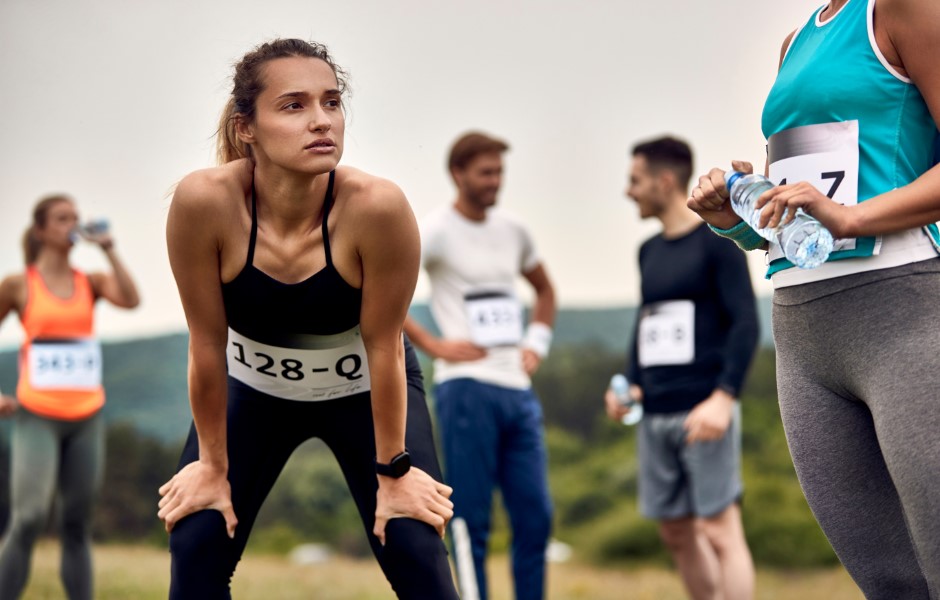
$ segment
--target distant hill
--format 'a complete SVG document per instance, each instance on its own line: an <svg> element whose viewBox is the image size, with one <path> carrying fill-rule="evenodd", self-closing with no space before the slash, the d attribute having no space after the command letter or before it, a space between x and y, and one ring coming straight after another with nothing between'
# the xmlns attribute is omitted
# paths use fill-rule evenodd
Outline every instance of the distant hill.
<svg viewBox="0 0 940 600"><path fill-rule="evenodd" d="M164 336L103 343L104 381L108 396L105 414L107 422L130 422L143 433L166 442L178 442L186 436L191 418L187 392L186 373L188 346L188 334L181 333ZM634 326L636 307L602 309L561 309L556 322L554 345L578 345L594 343L611 352L624 352ZM16 367L16 351L0 352L0 388L10 393L15 389ZM772 346L770 327L770 300L763 297L759 302L762 346ZM427 305L415 305L411 311L412 316L424 325L434 328ZM0 423L0 431L5 431L9 425Z"/></svg>

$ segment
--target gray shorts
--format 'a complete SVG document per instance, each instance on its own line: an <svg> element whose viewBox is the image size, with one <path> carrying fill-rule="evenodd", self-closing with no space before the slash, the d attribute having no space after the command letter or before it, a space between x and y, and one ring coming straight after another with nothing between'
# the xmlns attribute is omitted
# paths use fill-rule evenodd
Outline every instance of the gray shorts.
<svg viewBox="0 0 940 600"><path fill-rule="evenodd" d="M689 412L662 414L647 414L639 425L638 439L639 451L639 495L640 511L645 517L658 520L674 519L691 516L710 517L717 515L741 497L743 489L740 473L741 442L740 405L736 401L731 424L723 439L686 445L683 424Z"/></svg>

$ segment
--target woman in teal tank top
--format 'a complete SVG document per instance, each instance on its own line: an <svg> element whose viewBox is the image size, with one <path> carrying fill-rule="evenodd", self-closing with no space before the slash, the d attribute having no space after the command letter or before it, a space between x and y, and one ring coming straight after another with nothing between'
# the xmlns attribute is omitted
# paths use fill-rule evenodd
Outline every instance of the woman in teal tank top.
<svg viewBox="0 0 940 600"><path fill-rule="evenodd" d="M940 166L936 166L940 112L940 2L929 0L832 0L784 41L779 72L763 109L762 128L768 142L767 175L780 184L760 197L761 226L775 227L798 207L820 220L838 241L827 263L813 270L798 269L771 251L768 274L774 284L773 328L777 354L778 393L784 426L801 486L816 517L838 555L867 598L940 598L940 435L938 348L940 344L940 240L935 222L940 220ZM767 246L731 209L721 168L702 176L688 203L718 234L734 239L746 251ZM734 162L731 169L750 172L750 163Z"/></svg>

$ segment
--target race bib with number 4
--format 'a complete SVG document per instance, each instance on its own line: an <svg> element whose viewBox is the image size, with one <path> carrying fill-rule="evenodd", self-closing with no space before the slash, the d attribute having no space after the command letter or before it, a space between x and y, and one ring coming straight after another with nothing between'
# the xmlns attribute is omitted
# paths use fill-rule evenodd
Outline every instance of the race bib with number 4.
<svg viewBox="0 0 940 600"><path fill-rule="evenodd" d="M845 206L856 205L858 200L859 154L859 124L857 120L819 124L791 128L771 136L768 141L769 178L779 185L806 181L831 199ZM855 238L835 240L833 251L855 250L857 242ZM784 257L778 244L771 244L769 257L771 261Z"/></svg>

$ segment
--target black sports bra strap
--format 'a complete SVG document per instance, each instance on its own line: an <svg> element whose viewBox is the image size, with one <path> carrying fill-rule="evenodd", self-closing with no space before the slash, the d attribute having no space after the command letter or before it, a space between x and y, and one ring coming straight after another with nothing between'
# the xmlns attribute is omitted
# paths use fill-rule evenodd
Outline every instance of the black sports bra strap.
<svg viewBox="0 0 940 600"><path fill-rule="evenodd" d="M251 216L252 220L248 253L246 263L247 267L253 265L253 259L257 236L257 219L256 200L254 180L252 175L251 194Z"/></svg>
<svg viewBox="0 0 940 600"><path fill-rule="evenodd" d="M328 220L329 214L333 201L333 194L335 174L335 169L329 173L328 187L324 199L324 214L322 222L322 234L324 242L324 248L327 265L332 267L332 262L328 228Z"/></svg>

